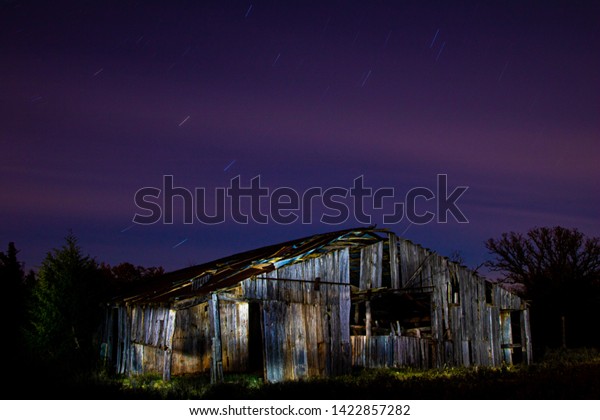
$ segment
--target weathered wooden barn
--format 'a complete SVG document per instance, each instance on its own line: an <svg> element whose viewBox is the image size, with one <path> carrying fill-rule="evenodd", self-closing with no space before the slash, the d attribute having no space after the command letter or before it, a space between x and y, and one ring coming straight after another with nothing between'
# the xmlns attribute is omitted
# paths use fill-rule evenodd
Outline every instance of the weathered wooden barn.
<svg viewBox="0 0 600 420"><path fill-rule="evenodd" d="M503 363L527 363L532 359L528 307L518 296L483 278L472 271L388 231L369 228L357 228L317 235L238 254L205 264L173 272L144 285L138 292L112 302L108 308L103 333L102 354L119 373L160 372L166 379L178 374L209 372L215 382L226 372L260 372L268 382L347 373L354 366L376 367L391 366L439 367L444 366L497 366Z"/></svg>

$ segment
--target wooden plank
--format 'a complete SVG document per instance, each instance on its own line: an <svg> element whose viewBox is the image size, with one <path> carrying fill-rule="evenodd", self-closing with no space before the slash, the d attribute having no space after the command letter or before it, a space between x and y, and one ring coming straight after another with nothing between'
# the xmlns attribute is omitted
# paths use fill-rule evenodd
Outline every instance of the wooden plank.
<svg viewBox="0 0 600 420"><path fill-rule="evenodd" d="M211 379L211 383L223 382L223 364L222 359L221 336L221 332L220 313L218 295L214 292L209 303L209 307L212 335Z"/></svg>
<svg viewBox="0 0 600 420"><path fill-rule="evenodd" d="M512 364L512 349L509 348L508 345L512 344L511 318L511 314L509 310L502 310L500 313L501 345L503 356L503 361L508 364Z"/></svg>
<svg viewBox="0 0 600 420"><path fill-rule="evenodd" d="M343 374L350 373L351 369L351 354L350 333L351 299L349 287L342 287L337 289L338 297L338 302L337 306L339 314L340 324L340 342L341 346L340 351L341 360L340 373Z"/></svg>
<svg viewBox="0 0 600 420"><path fill-rule="evenodd" d="M166 321L167 325L165 335L164 365L163 368L163 380L171 380L172 354L173 337L175 328L176 314L177 311L173 309L168 309Z"/></svg>
<svg viewBox="0 0 600 420"><path fill-rule="evenodd" d="M400 271L398 259L398 246L396 234L390 233L388 235L389 261L390 266L391 288L401 288L400 277Z"/></svg>
<svg viewBox="0 0 600 420"><path fill-rule="evenodd" d="M361 249L360 274L360 288L364 290L368 289L381 287L382 281L382 266L383 246L383 242L379 242L365 247Z"/></svg>
<svg viewBox="0 0 600 420"><path fill-rule="evenodd" d="M307 377L309 369L307 351L307 340L304 320L306 319L305 305L297 303L290 305L288 324L290 325L292 344L292 348L293 378L296 379Z"/></svg>
<svg viewBox="0 0 600 420"><path fill-rule="evenodd" d="M264 339L265 361L265 378L267 382L279 382L284 379L283 368L283 358L282 337L279 336L277 326L279 319L283 314L282 308L283 303L274 301L265 301L263 304L263 317Z"/></svg>
<svg viewBox="0 0 600 420"><path fill-rule="evenodd" d="M365 339L365 356L367 363L366 367L370 367L370 363L372 359L372 339L371 341L372 333L372 321L371 304L370 300L365 300L365 328L366 332Z"/></svg>
<svg viewBox="0 0 600 420"><path fill-rule="evenodd" d="M531 364L533 362L532 353L532 347L530 329L529 309L523 309L521 317L521 329L522 333L523 347L525 354L524 360L527 364Z"/></svg>

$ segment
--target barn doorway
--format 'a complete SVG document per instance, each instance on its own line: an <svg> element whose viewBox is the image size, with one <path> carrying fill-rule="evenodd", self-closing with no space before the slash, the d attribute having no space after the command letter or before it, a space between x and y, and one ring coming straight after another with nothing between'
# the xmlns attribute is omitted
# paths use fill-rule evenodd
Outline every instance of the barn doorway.
<svg viewBox="0 0 600 420"><path fill-rule="evenodd" d="M524 360L524 349L522 323L523 311L519 310L502 310L500 314L501 336L501 346L503 353L503 360L509 364L521 364Z"/></svg>
<svg viewBox="0 0 600 420"><path fill-rule="evenodd" d="M264 337L262 325L262 305L258 302L249 302L248 339L248 372L263 375L264 373Z"/></svg>
<svg viewBox="0 0 600 420"><path fill-rule="evenodd" d="M511 328L513 348L512 359L513 364L519 364L523 362L523 349L522 338L521 321L521 317L522 311L511 311Z"/></svg>

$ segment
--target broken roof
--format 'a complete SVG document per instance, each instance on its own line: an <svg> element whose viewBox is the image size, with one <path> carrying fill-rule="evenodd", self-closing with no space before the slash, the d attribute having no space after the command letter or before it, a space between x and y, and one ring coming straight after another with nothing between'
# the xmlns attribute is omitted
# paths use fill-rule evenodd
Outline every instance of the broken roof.
<svg viewBox="0 0 600 420"><path fill-rule="evenodd" d="M170 303L205 295L216 290L230 287L247 278L271 271L282 266L313 258L336 249L351 247L363 246L383 240L377 233L388 232L382 229L368 228L355 228L350 229L314 235L237 254L203 264L171 272L140 286L134 293L115 301L125 303Z"/></svg>

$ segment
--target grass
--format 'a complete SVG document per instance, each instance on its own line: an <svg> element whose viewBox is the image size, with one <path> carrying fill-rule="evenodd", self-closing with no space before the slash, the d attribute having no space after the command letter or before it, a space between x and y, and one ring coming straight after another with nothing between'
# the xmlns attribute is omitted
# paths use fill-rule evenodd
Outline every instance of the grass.
<svg viewBox="0 0 600 420"><path fill-rule="evenodd" d="M583 349L579 350L560 350L547 352L543 360L530 366L504 366L497 368L462 368L450 367L442 369L418 370L409 368L397 369L360 369L351 374L332 378L319 378L271 384L263 383L262 378L255 375L226 375L223 383L210 385L208 375L194 375L177 377L165 382L159 375L149 374L127 377L115 377L100 373L80 378L60 387L61 393L54 398L65 399L81 398L92 399L333 399L339 400L348 399L538 399L600 399L600 354L598 350Z"/></svg>

